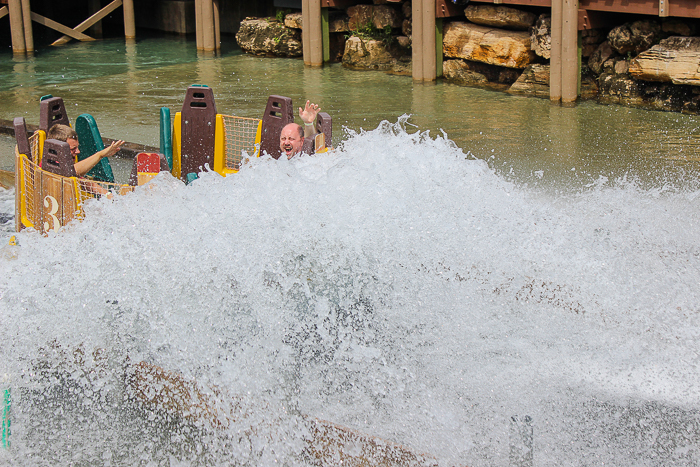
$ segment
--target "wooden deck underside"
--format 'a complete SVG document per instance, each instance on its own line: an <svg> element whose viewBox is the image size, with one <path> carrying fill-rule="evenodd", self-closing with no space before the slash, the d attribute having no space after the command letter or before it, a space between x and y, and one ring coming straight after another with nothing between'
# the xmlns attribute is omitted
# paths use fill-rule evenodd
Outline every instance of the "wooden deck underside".
<svg viewBox="0 0 700 467"><path fill-rule="evenodd" d="M599 12L614 13L635 14L670 17L700 18L700 6L696 0L579 0L580 17L588 12ZM478 0L469 3L474 4L492 4L551 8L552 0ZM464 5L459 6L454 4L449 0L437 0L437 17L464 16ZM328 2L333 4L332 0Z"/></svg>

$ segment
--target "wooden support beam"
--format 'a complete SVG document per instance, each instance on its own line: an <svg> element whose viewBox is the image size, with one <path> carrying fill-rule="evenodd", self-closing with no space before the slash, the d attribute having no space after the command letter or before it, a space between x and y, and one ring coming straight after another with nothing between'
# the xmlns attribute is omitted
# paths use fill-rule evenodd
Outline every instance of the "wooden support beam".
<svg viewBox="0 0 700 467"><path fill-rule="evenodd" d="M203 0L195 0L195 12L196 48L199 50L203 49L203 34L202 11L202 4Z"/></svg>
<svg viewBox="0 0 700 467"><path fill-rule="evenodd" d="M423 81L434 81L437 75L436 71L436 5L435 0L424 0L422 3L422 10L423 46L424 50L423 55Z"/></svg>
<svg viewBox="0 0 700 467"><path fill-rule="evenodd" d="M552 0L551 15L551 27L550 31L551 37L550 66L550 100L553 102L560 102L562 93L561 86L562 52L561 48L562 38L562 14L563 0Z"/></svg>
<svg viewBox="0 0 700 467"><path fill-rule="evenodd" d="M22 4L22 10L23 26L25 42L25 48L28 53L34 53L34 47L32 27L31 20L31 9L30 0L21 0Z"/></svg>
<svg viewBox="0 0 700 467"><path fill-rule="evenodd" d="M95 40L95 39L80 32L76 31L57 22L36 13L32 11L31 16L33 21L62 33L75 39L83 41L91 41Z"/></svg>
<svg viewBox="0 0 700 467"><path fill-rule="evenodd" d="M311 66L318 67L323 65L323 39L322 30L321 7L321 0L309 0L306 4L309 9L307 16L310 20L307 22L303 22L303 30L309 29L307 37L310 42L308 51L310 55L308 61ZM305 58L305 63L307 63L307 59Z"/></svg>
<svg viewBox="0 0 700 467"><path fill-rule="evenodd" d="M428 0L413 0L412 4L412 78L416 81L422 81L424 76L423 65L423 60L424 44L423 37L422 14L422 3Z"/></svg>
<svg viewBox="0 0 700 467"><path fill-rule="evenodd" d="M201 2L202 48L205 51L210 52L216 50L215 41L215 30L214 19L213 4L212 0L202 0Z"/></svg>
<svg viewBox="0 0 700 467"><path fill-rule="evenodd" d="M700 18L700 8L698 7L697 0L672 0L674 1L667 0L668 6L668 16L680 17L689 18Z"/></svg>
<svg viewBox="0 0 700 467"><path fill-rule="evenodd" d="M436 66L436 77L443 77L443 60L444 62L443 53L444 25L443 18L436 18L435 39Z"/></svg>
<svg viewBox="0 0 700 467"><path fill-rule="evenodd" d="M125 39L133 39L136 37L135 28L135 20L133 0L123 0L123 9L124 23Z"/></svg>
<svg viewBox="0 0 700 467"><path fill-rule="evenodd" d="M98 38L102 38L102 23L99 21L94 24L88 28L89 30L89 35ZM89 5L90 17L101 10L101 4L100 0L89 0Z"/></svg>
<svg viewBox="0 0 700 467"><path fill-rule="evenodd" d="M26 53L26 49L24 35L24 28L22 16L22 9L21 0L9 0L8 6L10 19L10 24L12 45L13 53L18 54L22 54Z"/></svg>
<svg viewBox="0 0 700 467"><path fill-rule="evenodd" d="M220 51L221 45L221 40L220 17L220 0L213 0L213 11L214 29L215 49Z"/></svg>
<svg viewBox="0 0 700 467"><path fill-rule="evenodd" d="M561 99L563 104L567 104L574 103L578 97L578 83L580 76L578 53L578 0L563 0L562 17L562 44L561 48L562 52L562 70L561 74L562 86L562 94Z"/></svg>
<svg viewBox="0 0 700 467"><path fill-rule="evenodd" d="M302 0L302 54L303 60L305 65L310 65L310 29L304 25L310 25L311 21L310 16L309 0Z"/></svg>
<svg viewBox="0 0 700 467"><path fill-rule="evenodd" d="M9 14L9 10L7 6L2 6L4 7L0 8L0 19Z"/></svg>
<svg viewBox="0 0 700 467"><path fill-rule="evenodd" d="M700 18L700 11L697 0L580 0L580 5L581 9L622 13L629 14L639 14L659 16L665 17L669 16L691 18Z"/></svg>
<svg viewBox="0 0 700 467"><path fill-rule="evenodd" d="M302 34L303 58L305 65L312 66L323 66L323 45L322 22L321 14L322 0L302 0L302 25L303 23Z"/></svg>
<svg viewBox="0 0 700 467"><path fill-rule="evenodd" d="M330 61L330 43L329 20L329 12L328 8L321 7L321 27L322 39L323 61L324 63Z"/></svg>
<svg viewBox="0 0 700 467"><path fill-rule="evenodd" d="M75 27L72 30L80 33L86 30L100 21L116 9L122 5L122 0L115 0L106 6ZM71 40L70 36L65 35L53 42L51 45L63 45Z"/></svg>

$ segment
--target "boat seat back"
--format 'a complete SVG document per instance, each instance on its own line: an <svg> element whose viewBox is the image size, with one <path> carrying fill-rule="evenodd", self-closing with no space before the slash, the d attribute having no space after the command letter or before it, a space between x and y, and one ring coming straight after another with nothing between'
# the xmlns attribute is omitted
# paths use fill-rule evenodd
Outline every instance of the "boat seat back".
<svg viewBox="0 0 700 467"><path fill-rule="evenodd" d="M29 136L26 127L26 123L24 117L18 117L13 120L14 131L18 152L27 156L32 161L32 156L31 149L29 141Z"/></svg>
<svg viewBox="0 0 700 467"><path fill-rule="evenodd" d="M280 143L280 136L282 128L286 125L294 121L292 102L292 98L276 95L271 95L268 100L262 120L262 127L260 149L260 156L265 152L277 160L281 156Z"/></svg>
<svg viewBox="0 0 700 467"><path fill-rule="evenodd" d="M76 118L75 125L75 130L78 135L78 139L80 144L80 152L78 155L78 160L82 160L104 149L104 144L95 120L90 114L82 114ZM89 178L96 180L113 183L115 181L109 159L104 157L85 175Z"/></svg>
<svg viewBox="0 0 700 467"><path fill-rule="evenodd" d="M62 98L50 96L49 97L43 98L40 103L40 121L39 128L47 134L51 127L56 124L62 124L70 126L64 103Z"/></svg>
<svg viewBox="0 0 700 467"><path fill-rule="evenodd" d="M324 112L319 112L317 116L316 125L316 133L323 133L325 137L325 143L326 147L330 146L332 141L332 118L328 113Z"/></svg>
<svg viewBox="0 0 700 467"><path fill-rule="evenodd" d="M42 170L66 177L77 177L74 164L74 159L71 153L69 144L55 139L47 139L44 143L44 152L42 158Z"/></svg>
<svg viewBox="0 0 700 467"><path fill-rule="evenodd" d="M207 86L199 85L192 85L187 90L181 113L181 177L184 182L189 173L198 173L203 170L206 163L213 171L214 163L216 117L217 113L212 89Z"/></svg>
<svg viewBox="0 0 700 467"><path fill-rule="evenodd" d="M332 123L330 115L324 112L319 112L316 121L316 135L323 133L325 143L323 147L316 147L315 141L315 137L310 137L305 139L302 149L302 153L309 154L313 154L317 151L324 149L330 144L332 133Z"/></svg>

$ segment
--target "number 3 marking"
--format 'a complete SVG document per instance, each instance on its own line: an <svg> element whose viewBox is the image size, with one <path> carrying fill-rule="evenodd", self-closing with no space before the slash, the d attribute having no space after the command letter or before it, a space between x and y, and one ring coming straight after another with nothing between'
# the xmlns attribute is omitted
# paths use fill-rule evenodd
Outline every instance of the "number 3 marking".
<svg viewBox="0 0 700 467"><path fill-rule="evenodd" d="M50 211L46 214L53 219L53 228L50 228L48 221L44 223L44 231L53 230L58 230L61 225L56 215L55 215L58 211L58 202L53 196L47 195L44 199L44 206L49 209L49 203L51 206Z"/></svg>

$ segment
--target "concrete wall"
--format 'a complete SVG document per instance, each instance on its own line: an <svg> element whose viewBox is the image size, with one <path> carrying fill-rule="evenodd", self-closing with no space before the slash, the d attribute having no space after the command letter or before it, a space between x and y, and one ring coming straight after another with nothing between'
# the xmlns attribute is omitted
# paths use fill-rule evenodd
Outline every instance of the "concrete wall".
<svg viewBox="0 0 700 467"><path fill-rule="evenodd" d="M195 33L195 11L194 0L141 0L135 3L136 27L182 34ZM258 0L254 1L238 0L219 0L221 32L225 34L235 34L239 29L241 20L249 16L274 16L275 10L272 0Z"/></svg>
<svg viewBox="0 0 700 467"><path fill-rule="evenodd" d="M168 0L146 1L142 0L134 3L136 22L137 28L142 28L153 29L161 31L183 34L194 33L196 32L194 0Z"/></svg>

